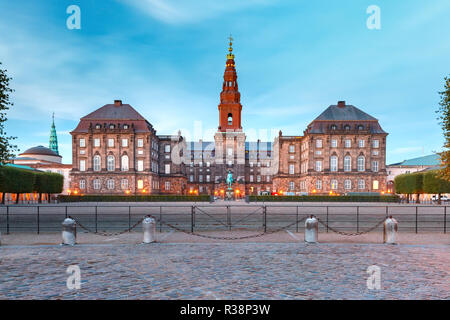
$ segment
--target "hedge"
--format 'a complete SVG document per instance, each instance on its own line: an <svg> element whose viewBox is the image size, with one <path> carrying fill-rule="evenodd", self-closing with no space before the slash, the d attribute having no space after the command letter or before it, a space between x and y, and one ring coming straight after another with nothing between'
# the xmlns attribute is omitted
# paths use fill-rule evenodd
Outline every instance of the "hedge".
<svg viewBox="0 0 450 320"><path fill-rule="evenodd" d="M164 201L171 202L210 202L210 195L197 195L199 196L184 195L120 195L58 195L58 202L166 202Z"/></svg>
<svg viewBox="0 0 450 320"><path fill-rule="evenodd" d="M64 178L62 175L55 173L39 172L36 173L36 177L34 191L38 193L45 193L50 194L61 193L63 189Z"/></svg>
<svg viewBox="0 0 450 320"><path fill-rule="evenodd" d="M423 189L425 193L431 194L435 194L450 193L450 181L445 180L439 177L439 171L435 170L431 171L429 171L423 174Z"/></svg>
<svg viewBox="0 0 450 320"><path fill-rule="evenodd" d="M0 192L5 193L30 193L34 191L34 187L36 175L35 172L28 170L6 166L0 166Z"/></svg>
<svg viewBox="0 0 450 320"><path fill-rule="evenodd" d="M385 196L341 196L319 195L312 195L310 196L249 196L249 201L252 202L310 202L399 202L399 198L397 195Z"/></svg>

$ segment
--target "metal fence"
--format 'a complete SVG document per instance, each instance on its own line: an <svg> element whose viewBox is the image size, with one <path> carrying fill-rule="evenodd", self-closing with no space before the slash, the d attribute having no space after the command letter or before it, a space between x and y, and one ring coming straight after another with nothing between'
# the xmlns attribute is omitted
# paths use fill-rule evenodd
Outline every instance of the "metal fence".
<svg viewBox="0 0 450 320"><path fill-rule="evenodd" d="M390 215L394 216L399 222L399 230L407 232L439 232L446 233L449 220L447 216L447 206L413 206L409 205L379 206L332 205L326 206L288 205L215 205L211 206L205 205L119 205L112 206L98 205L22 205L0 206L0 231L7 234L14 232L33 232L40 233L61 231L61 223L65 218L70 216L83 225L96 232L112 232L124 230L132 226L146 215L152 215L157 219L158 223L157 227L159 231L165 231L169 229L166 223L190 232L229 230L249 230L270 231L295 223L287 229L297 232L304 232L304 222L296 222L308 215L313 214L330 227L341 231L362 232L374 226L382 219ZM329 232L329 228L321 225L320 232ZM377 230L383 230L381 225Z"/></svg>

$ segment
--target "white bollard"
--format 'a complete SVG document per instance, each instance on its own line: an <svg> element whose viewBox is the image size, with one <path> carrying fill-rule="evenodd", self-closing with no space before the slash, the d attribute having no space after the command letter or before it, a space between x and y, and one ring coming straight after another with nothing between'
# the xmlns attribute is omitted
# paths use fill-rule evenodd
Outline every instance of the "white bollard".
<svg viewBox="0 0 450 320"><path fill-rule="evenodd" d="M318 220L312 214L309 219L308 217L305 222L305 242L310 243L317 243L318 241Z"/></svg>
<svg viewBox="0 0 450 320"><path fill-rule="evenodd" d="M146 217L145 217L142 223L143 229L143 242L144 244L148 244L156 241L156 222L154 218L148 216Z"/></svg>
<svg viewBox="0 0 450 320"><path fill-rule="evenodd" d="M384 225L384 232L383 237L384 243L391 244L396 244L397 242L397 238L398 224L397 220L391 216L385 220Z"/></svg>
<svg viewBox="0 0 450 320"><path fill-rule="evenodd" d="M63 229L62 234L62 244L65 245L71 245L71 246L75 245L76 241L76 224L75 220L70 218L66 218L63 222L62 225Z"/></svg>

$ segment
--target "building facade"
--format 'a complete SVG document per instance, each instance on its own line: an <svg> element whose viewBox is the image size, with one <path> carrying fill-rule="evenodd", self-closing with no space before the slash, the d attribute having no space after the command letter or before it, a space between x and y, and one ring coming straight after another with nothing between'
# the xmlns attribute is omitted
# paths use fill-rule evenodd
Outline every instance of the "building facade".
<svg viewBox="0 0 450 320"><path fill-rule="evenodd" d="M220 196L224 194L226 174L231 171L236 181L233 186L237 197L253 194L344 194L352 192L386 192L386 134L376 119L359 109L342 101L330 106L306 128L301 136L283 136L281 131L273 142L247 141L241 118L242 107L231 40L218 107L219 119L218 128L213 141L188 142L180 133L173 136L157 135L152 125L131 106L119 100L104 106L81 119L77 127L71 132L73 149L72 189L84 194L205 194Z"/></svg>

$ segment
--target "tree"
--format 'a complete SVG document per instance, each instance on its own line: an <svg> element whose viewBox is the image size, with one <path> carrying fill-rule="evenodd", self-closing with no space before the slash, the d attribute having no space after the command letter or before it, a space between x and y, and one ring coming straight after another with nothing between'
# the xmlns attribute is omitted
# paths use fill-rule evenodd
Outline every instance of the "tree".
<svg viewBox="0 0 450 320"><path fill-rule="evenodd" d="M419 195L423 193L423 173L409 173L407 174L402 174L395 177L394 181L396 193L401 194L407 194L407 202L409 203L411 193L412 194L417 194L416 201L419 204Z"/></svg>
<svg viewBox="0 0 450 320"><path fill-rule="evenodd" d="M0 69L0 166L4 164L8 159L14 157L14 152L18 150L16 145L11 145L10 142L16 138L7 135L5 131L4 124L7 121L6 112L13 104L10 100L10 95L13 91L9 86L9 81L12 79L7 76L7 70ZM0 65L2 64L0 61Z"/></svg>
<svg viewBox="0 0 450 320"><path fill-rule="evenodd" d="M423 179L423 188L425 193L432 194L438 194L438 202L440 205L441 201L441 194L446 193L450 193L450 181L441 178L442 174L442 173L437 170L433 170L425 173Z"/></svg>
<svg viewBox="0 0 450 320"><path fill-rule="evenodd" d="M444 91L440 92L441 98L439 110L437 112L439 115L438 119L443 131L445 140L444 145L444 150L440 154L443 165L443 169L440 173L442 178L450 181L450 78L446 77L443 79L445 80Z"/></svg>

